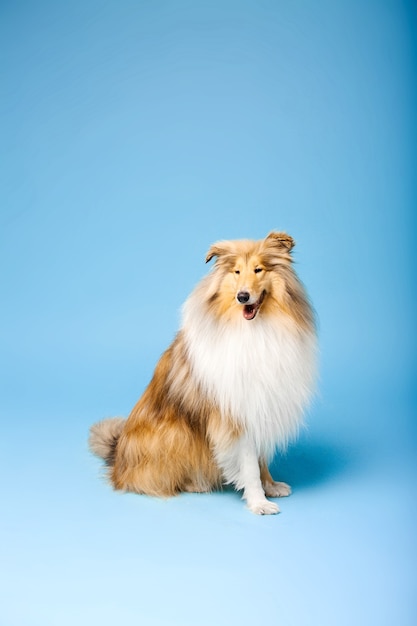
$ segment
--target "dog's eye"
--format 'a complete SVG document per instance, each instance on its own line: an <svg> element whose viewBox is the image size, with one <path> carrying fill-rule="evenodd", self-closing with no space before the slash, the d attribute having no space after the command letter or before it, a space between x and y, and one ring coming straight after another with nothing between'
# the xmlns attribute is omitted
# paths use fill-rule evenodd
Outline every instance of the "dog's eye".
<svg viewBox="0 0 417 626"><path fill-rule="evenodd" d="M235 274L240 274L240 270L235 270Z"/></svg>
<svg viewBox="0 0 417 626"><path fill-rule="evenodd" d="M254 271L255 273L259 273L262 272L262 268L255 268Z"/></svg>

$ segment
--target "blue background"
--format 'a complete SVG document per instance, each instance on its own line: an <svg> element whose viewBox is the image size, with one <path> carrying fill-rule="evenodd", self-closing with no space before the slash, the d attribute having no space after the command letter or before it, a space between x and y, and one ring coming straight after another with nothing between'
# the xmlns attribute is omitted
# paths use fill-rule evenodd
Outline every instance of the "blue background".
<svg viewBox="0 0 417 626"><path fill-rule="evenodd" d="M134 625L224 626L265 622L287 626L410 625L416 623L415 489L414 300L412 290L416 190L416 11L412 2L389 0L251 1L194 2L190 0L33 2L0 2L1 94L0 192L1 342L1 523L0 624L5 626ZM275 474L293 485L293 497L282 501L280 517L257 517L248 512L237 493L183 495L167 501L114 493L100 478L99 462L88 454L86 442L90 424L106 416L127 415L149 380L158 357L175 335L181 304L203 274L206 249L219 238L264 237L272 229L286 229L297 241L295 256L299 273L307 286L320 318L321 378L319 395L308 417L308 427L284 458L275 460Z"/></svg>

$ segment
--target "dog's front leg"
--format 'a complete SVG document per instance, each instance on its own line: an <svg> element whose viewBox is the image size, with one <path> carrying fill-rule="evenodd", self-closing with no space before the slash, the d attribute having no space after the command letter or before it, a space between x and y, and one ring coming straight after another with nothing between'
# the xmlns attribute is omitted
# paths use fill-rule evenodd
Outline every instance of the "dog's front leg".
<svg viewBox="0 0 417 626"><path fill-rule="evenodd" d="M223 472L228 483L233 483L237 489L243 489L243 497L247 502L248 508L253 512L261 515L279 513L279 507L274 503L268 500L265 495L261 480L259 462L255 447L247 436L242 436L236 441L226 450L217 450L217 459L223 470Z"/></svg>
<svg viewBox="0 0 417 626"><path fill-rule="evenodd" d="M243 438L239 443L239 449L238 453L239 463L239 480L237 487L243 489L243 497L247 502L248 508L253 512L257 514L274 514L279 513L279 507L274 503L268 500L265 495L261 480L259 462L255 447L250 442L247 438Z"/></svg>

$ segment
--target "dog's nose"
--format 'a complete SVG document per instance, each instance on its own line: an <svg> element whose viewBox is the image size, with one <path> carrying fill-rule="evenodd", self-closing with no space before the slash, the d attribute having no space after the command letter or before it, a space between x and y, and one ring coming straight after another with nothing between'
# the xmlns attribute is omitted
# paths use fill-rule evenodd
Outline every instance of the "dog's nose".
<svg viewBox="0 0 417 626"><path fill-rule="evenodd" d="M248 292L244 291L240 291L239 293L238 291L237 298L238 302L242 304L247 303L250 298L250 294Z"/></svg>

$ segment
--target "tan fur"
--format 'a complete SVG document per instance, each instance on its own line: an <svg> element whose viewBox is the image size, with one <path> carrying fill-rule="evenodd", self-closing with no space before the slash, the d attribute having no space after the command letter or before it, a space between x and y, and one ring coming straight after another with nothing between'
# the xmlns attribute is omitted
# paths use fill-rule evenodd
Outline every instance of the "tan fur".
<svg viewBox="0 0 417 626"><path fill-rule="evenodd" d="M266 239L255 242L247 240L236 242L222 242L212 245L206 257L206 262L210 261L214 256L219 256L215 272L219 285L221 278L222 289L215 292L211 299L211 307L214 314L220 317L232 319L234 315L240 314L240 306L237 302L235 296L241 287L247 288L258 296L266 289L268 296L262 305L263 314L276 314L277 310L281 311L305 329L311 328L314 324L312 312L302 287L291 267L292 260L290 253L295 244L294 240L284 233L270 233ZM255 268L262 269L258 274L254 272Z"/></svg>
<svg viewBox="0 0 417 626"><path fill-rule="evenodd" d="M172 345L162 356L157 366L152 380L142 397L134 408L119 439L115 461L111 474L111 479L116 489L161 496L169 496L185 490L207 491L221 484L221 477L210 451L207 428L213 408L203 400L198 389L187 385L186 380L190 375L184 358L183 366L184 392L183 397L171 390L176 387L168 383L176 366L173 360L173 354L180 353L183 348L181 334L179 334Z"/></svg>
<svg viewBox="0 0 417 626"><path fill-rule="evenodd" d="M93 425L90 430L89 446L93 453L105 460L108 465L113 465L115 448L124 426L125 422L125 418L113 418L103 420Z"/></svg>
<svg viewBox="0 0 417 626"><path fill-rule="evenodd" d="M125 422L117 422L111 430L109 425L94 425L91 431L90 444L92 451L108 460L110 480L116 489L159 496L170 496L181 491L206 491L220 487L224 478L216 460L215 450L220 448L227 451L242 434L242 426L229 416L222 414L214 401L199 387L192 370L182 330L157 363L151 382ZM311 330L314 324L311 310L302 287L291 267L290 252L295 242L287 234L273 232L261 241L220 242L211 246L205 261L216 257L216 264L213 270L197 287L206 306L208 315L231 321L242 315L242 305L237 302L236 295L240 288L249 290L259 298L263 298L258 315L265 316L282 315L283 323L296 324L297 328ZM289 495L282 483L275 483L270 475L265 458L259 459L261 480L267 495ZM106 446L106 435L110 444L117 434L116 445L111 449Z"/></svg>

